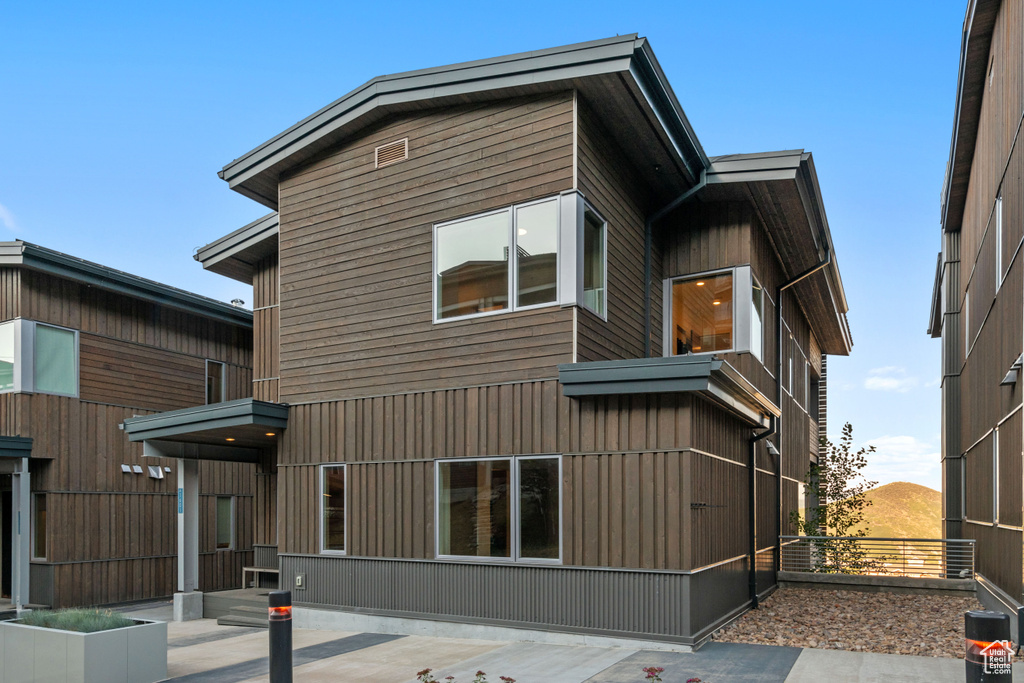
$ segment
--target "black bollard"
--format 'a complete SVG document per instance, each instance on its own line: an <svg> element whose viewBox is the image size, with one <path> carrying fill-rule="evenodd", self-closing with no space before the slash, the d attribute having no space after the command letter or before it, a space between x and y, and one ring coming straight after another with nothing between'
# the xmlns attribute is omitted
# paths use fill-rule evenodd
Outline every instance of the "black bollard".
<svg viewBox="0 0 1024 683"><path fill-rule="evenodd" d="M269 675L270 683L292 683L292 604L290 591L271 591L269 595Z"/></svg>
<svg viewBox="0 0 1024 683"><path fill-rule="evenodd" d="M965 655L966 683L1009 683L1012 679L1013 648L1010 639L1010 617L1000 612L979 610L965 612L966 657Z"/></svg>

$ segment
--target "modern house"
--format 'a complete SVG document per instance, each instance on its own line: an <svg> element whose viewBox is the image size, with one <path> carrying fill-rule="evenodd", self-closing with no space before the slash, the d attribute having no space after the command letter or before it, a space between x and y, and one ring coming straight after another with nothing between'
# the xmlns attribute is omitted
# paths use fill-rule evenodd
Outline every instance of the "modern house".
<svg viewBox="0 0 1024 683"><path fill-rule="evenodd" d="M1022 430L1022 352L1024 348L1024 271L1020 251L1024 229L1024 156L1019 141L1024 104L1022 53L1024 49L1020 4L993 0L971 0L964 23L952 141L942 194L942 250L938 259L928 332L942 339L942 441L944 534L949 538L977 539L977 575L991 606L1017 613L1022 603Z"/></svg>
<svg viewBox="0 0 1024 683"><path fill-rule="evenodd" d="M142 458L142 449L129 443L118 428L127 417L251 396L251 312L21 241L0 243L0 575L0 604L95 605L167 596L175 592L175 520L177 460ZM201 552L203 585L224 588L240 585L241 566L251 562L255 472L252 465L204 462L199 478L203 506Z"/></svg>
<svg viewBox="0 0 1024 683"><path fill-rule="evenodd" d="M182 459L246 458L257 462L255 546L299 605L328 619L339 611L694 643L774 589L778 539L803 496L801 482L817 450L824 356L851 350L843 288L812 158L802 150L708 158L646 40L633 35L374 79L224 167L220 175L234 189L273 212L197 251L203 267L254 287L254 401L212 410L184 409L124 421L128 437L155 453L190 444ZM277 432L273 448L260 439Z"/></svg>

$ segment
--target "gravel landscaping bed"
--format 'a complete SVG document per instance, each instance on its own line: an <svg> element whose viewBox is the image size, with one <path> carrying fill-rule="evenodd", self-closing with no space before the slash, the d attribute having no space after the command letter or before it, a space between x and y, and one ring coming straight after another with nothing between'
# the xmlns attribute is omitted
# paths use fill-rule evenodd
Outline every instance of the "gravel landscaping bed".
<svg viewBox="0 0 1024 683"><path fill-rule="evenodd" d="M720 641L938 657L964 658L963 612L983 607L973 598L791 588L778 590L755 610L751 610L715 634L714 639Z"/></svg>

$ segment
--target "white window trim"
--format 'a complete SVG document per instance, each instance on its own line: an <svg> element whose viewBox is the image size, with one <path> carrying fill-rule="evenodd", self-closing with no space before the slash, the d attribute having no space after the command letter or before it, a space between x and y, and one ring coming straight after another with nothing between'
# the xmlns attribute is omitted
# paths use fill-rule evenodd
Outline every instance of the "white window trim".
<svg viewBox="0 0 1024 683"><path fill-rule="evenodd" d="M213 403L210 403L207 396L207 405L211 405L225 401L227 393L226 382L226 362L210 359L206 359L205 362L204 389L204 396L206 393L206 387L205 383L209 376L209 367L210 363L218 363L221 367L220 377L221 395L220 400Z"/></svg>
<svg viewBox="0 0 1024 683"><path fill-rule="evenodd" d="M596 311L585 303L585 296L583 276L568 281L575 281L577 290L576 299L580 307L596 315L606 323L608 319L609 297L608 250L608 222L600 212L589 202L581 196L580 209L577 214L576 247L577 272L582 274L585 256L584 252L585 244L584 234L586 217L588 210L602 223L602 266L604 277L603 311Z"/></svg>
<svg viewBox="0 0 1024 683"><path fill-rule="evenodd" d="M348 500L349 480L346 463L326 463L319 466L319 501L318 505L319 515L319 554L340 556L347 555L347 548L349 544L349 528L348 524L349 512ZM344 548L340 550L326 548L326 526L324 522L324 511L325 483L326 469L342 468L344 479L343 487L344 531L345 537Z"/></svg>
<svg viewBox="0 0 1024 683"><path fill-rule="evenodd" d="M993 489L992 502L993 500L992 523L993 526L998 526L999 522L999 429L997 426L993 431L993 442L992 461L993 467L992 471L993 479Z"/></svg>
<svg viewBox="0 0 1024 683"><path fill-rule="evenodd" d="M14 329L14 387L10 389L0 389L0 393L35 393L58 396L75 397L80 396L80 333L76 329L20 318L15 318L0 325L12 325ZM38 325L70 332L74 334L74 355L75 389L73 393L47 392L35 390L35 366L34 362L35 332Z"/></svg>
<svg viewBox="0 0 1024 683"><path fill-rule="evenodd" d="M1003 230L1002 191L1001 189L995 200L994 214L995 232L995 244L996 280L996 293L998 293L1004 278L1002 271L1003 267L1003 251L1002 247L1003 237Z"/></svg>
<svg viewBox="0 0 1024 683"><path fill-rule="evenodd" d="M565 503L563 495L563 457L557 454L536 454L538 455L444 458L434 460L435 486L434 490L435 510L434 529L435 557L440 560L450 560L474 563L484 563L554 565L562 565L564 555L564 545L563 512ZM440 553L441 481L441 464L449 463L484 462L485 461L510 461L512 477L510 499L511 549L510 557L472 556L453 555ZM558 559L532 558L525 558L520 555L520 542L521 528L519 497L520 488L519 473L519 460L558 459L558 489L559 511L558 534Z"/></svg>
<svg viewBox="0 0 1024 683"><path fill-rule="evenodd" d="M232 495L215 495L215 529L214 538L215 550L219 552L233 551L235 548L236 526L236 496ZM218 521L217 516L217 507L219 507L219 500L227 497L230 501L230 541L228 547L217 547L217 541L216 526Z"/></svg>
<svg viewBox="0 0 1024 683"><path fill-rule="evenodd" d="M673 276L663 280L662 350L664 358L675 356L672 341L672 284L677 281L711 277L724 274L731 274L733 283L732 312L733 321L732 344L730 348L711 351L690 352L687 356L696 356L748 352L750 329L748 316L745 324L739 324L739 317L745 310L748 315L752 306L749 285L745 291L746 305L740 304L738 293L741 289L738 273L744 269L749 273L749 266L739 266ZM741 328L745 336L745 344L739 345Z"/></svg>
<svg viewBox="0 0 1024 683"><path fill-rule="evenodd" d="M751 295L753 292L753 285L755 284L759 287L761 295L760 336L760 341L759 348L755 349L753 343L750 344L750 351L757 360L763 364L764 352L765 326L765 310L766 293L762 283L751 273ZM751 322L756 311L751 300L751 308L750 312L751 318ZM752 325L751 327L751 337L752 335Z"/></svg>
<svg viewBox="0 0 1024 683"><path fill-rule="evenodd" d="M528 310L559 306L562 299L561 264L563 251L561 223L562 219L562 208L557 206L555 231L556 237L556 293L554 301L524 306L517 306L518 293L517 289L518 281L517 213L519 209L548 202L559 203L559 196L555 195L512 205L489 211L465 216L452 220L434 224L432 231L432 260L431 281L432 297L431 302L433 324L440 324ZM438 256L438 231L449 226L502 213L507 214L508 220L507 247L509 251L507 293L508 291L508 306L503 309L443 318L439 317L437 272Z"/></svg>

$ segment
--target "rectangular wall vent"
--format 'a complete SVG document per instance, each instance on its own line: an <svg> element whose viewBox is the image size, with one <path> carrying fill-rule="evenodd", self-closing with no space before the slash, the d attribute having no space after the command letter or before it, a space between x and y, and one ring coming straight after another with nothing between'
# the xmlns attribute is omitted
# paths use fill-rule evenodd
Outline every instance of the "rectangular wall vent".
<svg viewBox="0 0 1024 683"><path fill-rule="evenodd" d="M401 161L408 159L408 138L403 139L380 146L375 149L375 167L378 168Z"/></svg>

